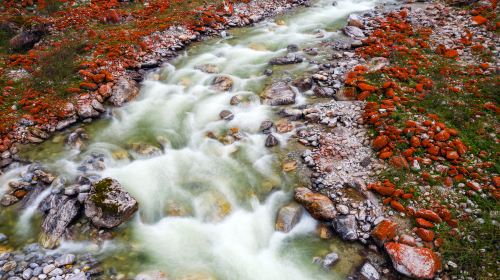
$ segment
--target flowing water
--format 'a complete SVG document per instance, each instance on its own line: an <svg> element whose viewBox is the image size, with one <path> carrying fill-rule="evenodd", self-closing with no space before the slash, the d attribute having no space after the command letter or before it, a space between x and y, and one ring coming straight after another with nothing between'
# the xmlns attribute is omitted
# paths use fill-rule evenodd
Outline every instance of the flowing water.
<svg viewBox="0 0 500 280"><path fill-rule="evenodd" d="M277 210L291 200L291 192L298 182L294 177L281 173L279 155L264 147L265 135L258 133L262 121L275 118L275 109L261 104L259 94L272 79L262 74L271 58L284 55L288 44L298 44L302 49L342 35L337 30L343 25L347 14L371 8L377 1L356 1L340 0L335 7L330 0L319 0L313 5L276 20L260 23L255 26L230 31L231 36L195 44L183 55L150 76L143 84L139 98L120 109L114 109L112 118L101 120L85 127L91 136L90 143L82 152L64 149L58 136L45 144L30 148L24 155L29 158L41 160L52 169L67 176L75 176L80 160L90 153L103 153L107 168L99 175L115 178L140 202L140 213L122 229L122 234L99 250L109 256L108 266L132 273L143 271L163 271L173 279L296 279L343 279L361 260L358 246L344 244L338 240L323 241L316 237L316 223L307 213L290 233L277 232L274 228ZM207 74L196 68L207 63L235 81L231 92L219 92L211 87L211 82L217 74ZM339 253L342 261L331 271L324 271L311 261L314 256L323 256L333 250ZM32 205L15 220L17 235L28 235L36 205ZM274 67L275 76L293 76L306 71L309 65L305 63L299 65ZM154 156L141 156L130 147L154 145L161 148L161 153ZM95 248L84 242L64 242L60 250L80 251ZM219 114L223 109L231 110L235 116L231 121L219 120ZM0 185L5 187L7 182L22 170L14 170L0 178ZM233 142L226 136L237 127L243 139ZM230 106L230 98L236 95L245 96L244 101L237 106ZM298 103L308 102L305 96L299 96ZM289 135L280 135L281 140L286 140ZM220 138L207 137L208 133ZM281 141L283 149L286 141Z"/></svg>

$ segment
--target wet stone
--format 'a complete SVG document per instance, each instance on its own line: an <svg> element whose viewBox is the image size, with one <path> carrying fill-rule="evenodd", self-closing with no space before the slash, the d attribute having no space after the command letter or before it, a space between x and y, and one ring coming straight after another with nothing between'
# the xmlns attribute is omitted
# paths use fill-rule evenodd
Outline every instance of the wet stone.
<svg viewBox="0 0 500 280"><path fill-rule="evenodd" d="M323 259L322 265L324 269L329 269L335 264L339 261L339 257L337 253L332 252L325 256L324 261Z"/></svg>
<svg viewBox="0 0 500 280"><path fill-rule="evenodd" d="M269 134L267 138L266 137L265 146L268 147L273 147L279 144L279 142L277 138L272 134Z"/></svg>

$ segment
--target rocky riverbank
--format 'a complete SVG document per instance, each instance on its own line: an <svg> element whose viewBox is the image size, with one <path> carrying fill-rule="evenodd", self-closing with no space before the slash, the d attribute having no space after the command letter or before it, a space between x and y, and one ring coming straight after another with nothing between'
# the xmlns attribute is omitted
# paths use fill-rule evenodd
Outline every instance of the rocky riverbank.
<svg viewBox="0 0 500 280"><path fill-rule="evenodd" d="M430 66L433 55L425 52L430 51L463 66L477 68L479 78L494 77L498 72L498 37L494 35L495 18L486 19L488 12L497 10L496 3L481 2L475 4L472 14L448 4L435 3L413 4L394 7L381 7L362 15L351 15L343 31L350 39L344 43L332 42L332 58L321 62L318 71L296 83L301 91L311 90L317 97L333 97L336 101L314 103L293 114L294 119L304 119L304 125L297 133L297 141L309 148L303 153L303 164L312 169L310 191L304 188L297 188L295 198L314 217L339 234L344 240L360 242L388 257L369 265L376 271L366 279L400 278L392 274L421 279L439 277L443 279L465 279L466 275L494 280L495 253L494 234L474 230L474 223L484 224L487 218L490 224L484 231L498 231L498 219L482 212L497 209L498 173L485 170L495 153L486 156L487 151L469 151L476 148L474 142L463 143L457 135L470 133L466 127L460 132L441 123L440 115L447 124L458 125L441 112L419 106L416 111L406 110L403 106L418 106L431 92L437 80L417 67L423 67L398 53L418 57ZM487 252L486 263L478 264L483 271L460 260L455 247L457 236L467 236L473 241L463 243L469 261L476 261L476 250ZM449 74L448 83L459 86L451 89L456 93L462 93L463 76ZM484 99L477 100L494 111L496 105L487 99L491 91L483 93ZM412 97L396 93L422 94L411 104ZM396 86L397 82L407 83L409 79L416 79L415 84ZM498 116L493 112L491 121L498 126ZM402 119L407 128L401 129L396 122ZM424 30L429 33L423 37L414 34ZM422 144L426 150L425 155L417 151ZM476 240L483 237L489 239L480 245ZM408 60L409 67L395 59ZM492 203L481 210L480 203ZM456 218L465 219L462 227ZM378 95L379 88L385 89ZM402 148L408 142L408 149ZM485 50L478 55L477 50Z"/></svg>

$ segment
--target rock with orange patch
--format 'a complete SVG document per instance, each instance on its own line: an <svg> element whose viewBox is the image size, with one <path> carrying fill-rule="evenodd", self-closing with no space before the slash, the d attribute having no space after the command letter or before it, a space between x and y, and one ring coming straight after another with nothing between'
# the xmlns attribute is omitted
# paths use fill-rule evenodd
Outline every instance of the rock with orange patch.
<svg viewBox="0 0 500 280"><path fill-rule="evenodd" d="M455 160L459 158L459 154L455 151L448 151L446 154L446 158L450 160Z"/></svg>
<svg viewBox="0 0 500 280"><path fill-rule="evenodd" d="M477 25L481 25L487 22L489 20L484 17L479 15L472 17L472 19L473 23Z"/></svg>
<svg viewBox="0 0 500 280"><path fill-rule="evenodd" d="M406 159L402 156L393 156L390 161L393 166L399 169L409 169L409 165Z"/></svg>
<svg viewBox="0 0 500 280"><path fill-rule="evenodd" d="M419 138L415 136L412 136L410 140L410 143L412 147L419 147L421 144L421 142Z"/></svg>
<svg viewBox="0 0 500 280"><path fill-rule="evenodd" d="M391 207L395 210L399 212L403 212L405 211L405 207L400 203L398 201L392 200L391 203Z"/></svg>
<svg viewBox="0 0 500 280"><path fill-rule="evenodd" d="M438 133L434 136L434 140L443 142L448 140L450 138L450 134L446 131L442 130L444 131L442 131Z"/></svg>
<svg viewBox="0 0 500 280"><path fill-rule="evenodd" d="M372 145L374 149L379 150L383 148L388 145L389 141L389 139L388 137L384 135L379 135L381 136L376 137L373 142Z"/></svg>
<svg viewBox="0 0 500 280"><path fill-rule="evenodd" d="M365 83L362 83L358 84L358 87L363 91L365 91L372 92L376 90L376 87L373 86Z"/></svg>
<svg viewBox="0 0 500 280"><path fill-rule="evenodd" d="M395 191L395 189L390 187L378 186L373 186L371 189L382 195L387 196L391 196Z"/></svg>
<svg viewBox="0 0 500 280"><path fill-rule="evenodd" d="M394 222L390 220L384 220L381 222L372 230L371 235L375 242L380 245L384 244L386 242L390 241L396 236L397 230L397 223Z"/></svg>
<svg viewBox="0 0 500 280"><path fill-rule="evenodd" d="M322 194L313 192L307 188L303 187L298 187L300 188L295 189L295 200L301 204L315 219L322 221L330 221L334 219L337 215L335 207L332 201L326 196Z"/></svg>
<svg viewBox="0 0 500 280"><path fill-rule="evenodd" d="M417 228L416 233L422 240L426 242L430 242L433 241L434 237L434 233L433 231L422 228Z"/></svg>
<svg viewBox="0 0 500 280"><path fill-rule="evenodd" d="M422 218L416 218L416 222L418 226L425 228L433 228L434 226L434 224Z"/></svg>
<svg viewBox="0 0 500 280"><path fill-rule="evenodd" d="M389 152L384 152L380 153L379 158L382 159L386 159L390 158L393 154L393 152L391 151L387 151Z"/></svg>
<svg viewBox="0 0 500 280"><path fill-rule="evenodd" d="M397 271L409 277L424 279L432 279L435 275L437 271L441 269L441 263L440 259L432 250L425 248L418 248L394 242L387 242L384 247L391 259L394 267Z"/></svg>
<svg viewBox="0 0 500 280"><path fill-rule="evenodd" d="M415 217L418 218L422 218L435 223L441 223L442 221L438 214L437 214L433 211L426 209L421 209L415 213Z"/></svg>

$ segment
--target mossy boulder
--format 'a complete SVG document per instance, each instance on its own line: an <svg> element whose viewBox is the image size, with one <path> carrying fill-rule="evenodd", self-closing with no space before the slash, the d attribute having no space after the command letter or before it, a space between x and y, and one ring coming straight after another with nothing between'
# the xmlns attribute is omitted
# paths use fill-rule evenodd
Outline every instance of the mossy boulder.
<svg viewBox="0 0 500 280"><path fill-rule="evenodd" d="M118 226L129 219L138 209L138 202L126 192L116 180L110 178L106 178L93 184L89 195L85 202L85 214L97 228L113 228Z"/></svg>

